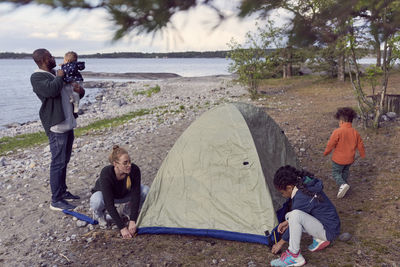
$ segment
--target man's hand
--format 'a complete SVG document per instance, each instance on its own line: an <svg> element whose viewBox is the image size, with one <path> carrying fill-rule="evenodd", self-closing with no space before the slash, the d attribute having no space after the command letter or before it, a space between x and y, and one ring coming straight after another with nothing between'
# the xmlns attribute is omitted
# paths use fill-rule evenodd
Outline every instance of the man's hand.
<svg viewBox="0 0 400 267"><path fill-rule="evenodd" d="M132 238L132 234L131 236L130 232L127 227L124 227L124 228L120 230L120 232L123 238Z"/></svg>
<svg viewBox="0 0 400 267"><path fill-rule="evenodd" d="M137 226L135 222L136 221L129 221L128 229L130 234L133 236L136 232L137 230Z"/></svg>
<svg viewBox="0 0 400 267"><path fill-rule="evenodd" d="M62 69L58 69L57 72L56 76L58 76L63 77L64 75L64 71Z"/></svg>
<svg viewBox="0 0 400 267"><path fill-rule="evenodd" d="M77 93L82 96L85 94L85 90L77 83L74 82L72 85L73 85L73 90Z"/></svg>

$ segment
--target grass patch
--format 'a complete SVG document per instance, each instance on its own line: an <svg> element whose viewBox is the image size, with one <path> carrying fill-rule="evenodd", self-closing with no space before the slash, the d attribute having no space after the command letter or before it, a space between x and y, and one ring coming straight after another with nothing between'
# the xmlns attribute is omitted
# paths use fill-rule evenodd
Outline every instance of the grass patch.
<svg viewBox="0 0 400 267"><path fill-rule="evenodd" d="M84 135L94 130L99 130L105 128L111 127L115 127L123 124L136 117L138 117L146 115L151 113L152 111L148 109L142 109L140 110L128 113L118 117L108 119L104 119L96 121L93 123L89 125L84 127L78 128L75 131L75 136L79 136Z"/></svg>
<svg viewBox="0 0 400 267"><path fill-rule="evenodd" d="M376 252L381 255L384 254L389 254L390 252L389 248L376 241L370 240L361 240L362 244L364 247L368 247L372 250Z"/></svg>
<svg viewBox="0 0 400 267"><path fill-rule="evenodd" d="M48 139L45 133L46 132L37 132L35 133L23 134L15 136L16 137L4 137L0 139L0 155L5 155L8 151L12 151L16 149L25 148L44 143L49 140Z"/></svg>
<svg viewBox="0 0 400 267"><path fill-rule="evenodd" d="M0 138L0 155L5 155L7 152L30 147L41 144L45 143L49 140L44 132L37 132L35 133L23 134L12 137L6 137ZM110 127L115 127L123 124L134 118L150 114L153 110L146 109L142 109L137 111L128 113L124 115L117 117L109 119L98 120L87 126L75 129L74 132L75 136L78 137L86 134L94 130L98 130Z"/></svg>
<svg viewBox="0 0 400 267"><path fill-rule="evenodd" d="M137 91L133 93L135 96L138 95L147 95L145 96L150 97L154 94L160 92L160 86L158 85L155 86L150 88L146 90L141 91Z"/></svg>

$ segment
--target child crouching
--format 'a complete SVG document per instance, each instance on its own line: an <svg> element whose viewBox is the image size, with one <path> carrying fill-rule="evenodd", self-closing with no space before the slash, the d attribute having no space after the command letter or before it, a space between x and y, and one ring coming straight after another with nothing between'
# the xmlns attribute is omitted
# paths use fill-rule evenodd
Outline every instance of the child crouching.
<svg viewBox="0 0 400 267"><path fill-rule="evenodd" d="M309 234L313 237L313 243L307 248L313 252L324 249L340 234L340 220L335 207L323 191L323 186L322 181L314 177L313 174L303 170L298 170L291 166L287 165L278 169L274 177L274 184L276 189L285 197L291 199L291 211L285 215L285 221L279 224L278 228L278 232L282 234L282 239L272 247L272 253L277 254L282 248L285 243L289 241L289 246L287 250L283 252L280 258L271 261L271 266L303 266L306 262L300 251L300 242L303 231Z"/></svg>

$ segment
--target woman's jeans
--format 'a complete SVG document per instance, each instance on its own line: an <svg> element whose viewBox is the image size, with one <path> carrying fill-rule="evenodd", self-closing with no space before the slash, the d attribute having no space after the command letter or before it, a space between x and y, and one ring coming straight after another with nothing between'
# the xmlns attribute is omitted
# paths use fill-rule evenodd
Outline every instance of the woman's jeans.
<svg viewBox="0 0 400 267"><path fill-rule="evenodd" d="M74 139L74 134L73 129L69 131L64 133L55 133L50 131L49 136L48 136L51 154L50 175L50 184L52 196L52 202L56 202L62 200L62 196L67 190L66 180L66 176L67 166L70 160L72 151L72 147Z"/></svg>
<svg viewBox="0 0 400 267"><path fill-rule="evenodd" d="M105 211L105 205L103 195L101 191L96 191L98 192L93 193L90 199L90 209L98 216L103 216ZM141 185L140 200L139 210L141 208L149 191L149 187L146 185ZM120 199L114 199L114 203L116 204L127 203L129 202L131 198L129 194L125 197Z"/></svg>
<svg viewBox="0 0 400 267"><path fill-rule="evenodd" d="M285 218L289 223L289 251L296 254L300 251L300 245L301 237L303 232L307 233L313 237L322 240L327 241L325 229L320 221L311 215L307 213L300 210L294 210L286 214Z"/></svg>

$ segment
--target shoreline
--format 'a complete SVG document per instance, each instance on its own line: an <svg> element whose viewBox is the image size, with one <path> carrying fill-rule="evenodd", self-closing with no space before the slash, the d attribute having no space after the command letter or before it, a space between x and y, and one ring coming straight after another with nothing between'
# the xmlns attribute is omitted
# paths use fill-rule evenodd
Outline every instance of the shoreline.
<svg viewBox="0 0 400 267"><path fill-rule="evenodd" d="M222 88L221 87L233 85L233 75L221 75L190 77L175 77L153 80L120 81L116 80L101 80L105 76L97 75L101 79L94 81L88 81L84 82L84 88L99 88L93 102L89 101L80 105L81 114L77 120L78 127L86 126L97 120L108 119L141 109L153 109L159 106L169 106L168 109L175 108L179 108L178 102L182 102L183 106L198 105L202 106L211 97L206 88L209 86L220 87L220 89L215 88L214 93ZM5 127L0 129L0 138L8 136L11 137L22 134L43 131L40 119L21 123L13 122L3 126ZM159 86L162 90L148 98L146 95L140 94L155 86ZM145 75L155 77L162 77L155 73L145 73L139 75ZM193 96L197 97L194 103L190 104L193 100ZM248 92L244 89L240 90L244 93ZM235 90L241 86L235 85ZM128 74L132 77L137 74ZM205 97L200 97L203 93ZM174 97L169 96L173 93ZM177 101L181 97L181 101Z"/></svg>

